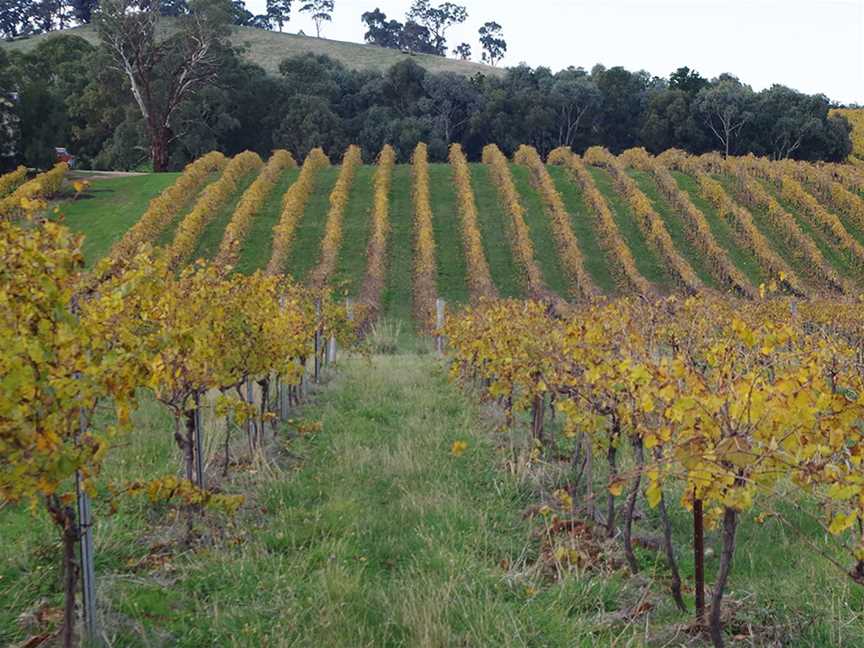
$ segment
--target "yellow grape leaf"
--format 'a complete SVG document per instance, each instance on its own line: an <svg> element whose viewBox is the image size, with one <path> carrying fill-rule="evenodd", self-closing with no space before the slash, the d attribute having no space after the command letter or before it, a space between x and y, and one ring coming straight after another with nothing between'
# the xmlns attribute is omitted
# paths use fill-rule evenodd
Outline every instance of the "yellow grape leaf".
<svg viewBox="0 0 864 648"><path fill-rule="evenodd" d="M619 479L614 481L609 484L608 489L609 493L616 497L621 495L623 491L624 485L624 481Z"/></svg>
<svg viewBox="0 0 864 648"><path fill-rule="evenodd" d="M839 513L835 515L829 526L829 532L834 535L838 535L853 526L858 517L858 511L853 511L848 514Z"/></svg>
<svg viewBox="0 0 864 648"><path fill-rule="evenodd" d="M645 495L648 503L651 508L656 508L660 501L662 496L662 490L658 482L651 482L645 492Z"/></svg>
<svg viewBox="0 0 864 648"><path fill-rule="evenodd" d="M844 485L840 483L835 483L829 488L828 497L834 500L848 500L860 491L860 488L852 485Z"/></svg>

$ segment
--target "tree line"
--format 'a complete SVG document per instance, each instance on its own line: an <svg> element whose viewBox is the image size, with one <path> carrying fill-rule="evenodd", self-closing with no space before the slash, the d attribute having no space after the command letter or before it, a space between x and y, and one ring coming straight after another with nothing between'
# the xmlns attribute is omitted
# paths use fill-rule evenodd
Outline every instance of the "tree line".
<svg viewBox="0 0 864 648"><path fill-rule="evenodd" d="M825 95L808 95L780 85L757 92L731 74L709 80L684 66L665 78L617 67L569 68L555 73L544 67L515 66L499 74L428 73L410 57L383 72L351 69L327 57L310 54L283 59L275 76L249 61L228 41L236 5L224 0L190 0L168 35L157 33L165 2L144 11L129 11L139 0L102 0L95 17L102 44L98 48L75 36L56 36L27 53L0 53L0 123L6 132L5 165L20 161L35 167L50 164L55 146L66 146L88 167L130 170L151 161L157 170L176 169L214 148L232 154L248 149L264 155L275 148L287 148L299 159L318 145L336 159L351 142L359 145L368 161L387 143L394 145L399 159L406 162L418 142L427 141L430 161L446 161L448 144L459 141L470 160L478 160L486 143L497 143L508 156L521 144L532 145L542 154L563 145L580 152L596 144L617 152L640 145L655 153L674 147L696 154L709 151L811 160L843 160L851 150L850 127L844 117L828 115L832 104ZM429 37L440 53L446 42L446 18ZM364 15L370 27L386 20Z"/></svg>

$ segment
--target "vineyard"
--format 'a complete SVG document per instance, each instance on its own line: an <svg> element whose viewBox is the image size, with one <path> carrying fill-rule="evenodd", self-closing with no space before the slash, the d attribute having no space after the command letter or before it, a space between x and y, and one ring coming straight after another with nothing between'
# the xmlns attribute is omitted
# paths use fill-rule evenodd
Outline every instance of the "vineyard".
<svg viewBox="0 0 864 648"><path fill-rule="evenodd" d="M62 165L31 178L24 167L0 177L0 338L11 341L0 354L0 525L13 531L0 579L0 640L13 645L73 644L86 637L115 645L683 645L854 646L864 631L864 327L864 171L862 167L664 152L555 149L545 156L524 145L510 158L492 144L475 164L454 144L445 163L433 163L422 143L404 165L389 145L370 161L353 145L337 160L314 148L302 161L285 152L204 155L178 174L87 181Z"/></svg>

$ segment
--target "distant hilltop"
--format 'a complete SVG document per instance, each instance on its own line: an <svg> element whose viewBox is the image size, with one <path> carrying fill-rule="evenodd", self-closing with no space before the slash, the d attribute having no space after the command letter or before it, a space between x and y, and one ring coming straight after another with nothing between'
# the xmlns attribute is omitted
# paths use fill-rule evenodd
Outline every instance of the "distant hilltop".
<svg viewBox="0 0 864 648"><path fill-rule="evenodd" d="M362 44L240 26L234 26L231 40L235 46L245 46L244 57L273 74L278 73L279 63L286 58L307 53L326 55L352 69L383 71L409 57L430 72L451 72L466 76L481 74L499 76L504 74L504 70L479 63L425 54L412 54L375 45ZM95 26L85 25L63 30L55 31L10 41L0 41L0 46L9 51L29 51L45 40L64 35L76 35L95 45L99 44ZM166 19L166 31L170 30L170 19Z"/></svg>

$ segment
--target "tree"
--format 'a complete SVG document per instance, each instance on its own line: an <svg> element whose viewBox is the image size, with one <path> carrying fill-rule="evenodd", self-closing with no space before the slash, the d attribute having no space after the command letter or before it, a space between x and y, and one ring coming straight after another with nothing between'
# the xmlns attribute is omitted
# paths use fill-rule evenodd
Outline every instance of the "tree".
<svg viewBox="0 0 864 648"><path fill-rule="evenodd" d="M639 144L639 133L643 122L647 91L653 80L646 72L631 72L618 65L607 70L595 68L591 75L602 95L603 104L598 113L596 124L599 141L613 152L618 153Z"/></svg>
<svg viewBox="0 0 864 648"><path fill-rule="evenodd" d="M437 55L446 56L446 32L452 25L464 23L468 16L467 9L463 6L448 2L443 3L437 7L430 5L429 0L415 0L406 17L408 21L416 23L425 27L429 30L430 40Z"/></svg>
<svg viewBox="0 0 864 648"><path fill-rule="evenodd" d="M292 0L267 0L266 5L266 15L270 18L271 22L276 24L281 32L285 23L289 22Z"/></svg>
<svg viewBox="0 0 864 648"><path fill-rule="evenodd" d="M466 61L470 61L472 56L472 49L470 44L463 42L453 49L452 52L455 57L460 60Z"/></svg>
<svg viewBox="0 0 864 648"><path fill-rule="evenodd" d="M132 0L103 0L98 18L98 29L102 42L111 56L114 66L127 77L133 97L145 122L154 170L160 172L168 170L170 146L175 137L173 130L173 117L181 103L214 78L218 71L218 52L224 45L232 8L222 0L194 0L190 5L190 14L179 19L177 33L162 41L157 41L156 28L159 18L159 4L152 0L140 11L132 11L136 3Z"/></svg>
<svg viewBox="0 0 864 648"><path fill-rule="evenodd" d="M186 0L159 0L159 11L162 16L175 17L188 14L189 8Z"/></svg>
<svg viewBox="0 0 864 648"><path fill-rule="evenodd" d="M321 26L323 22L328 22L332 21L332 14L334 10L334 0L311 0L301 7L300 11L304 13L309 13L315 24L317 37L321 38Z"/></svg>
<svg viewBox="0 0 864 648"><path fill-rule="evenodd" d="M483 52L482 57L483 62L495 67L502 58L507 50L507 44L503 37L502 27L495 21L486 23L479 29L480 41Z"/></svg>
<svg viewBox="0 0 864 648"><path fill-rule="evenodd" d="M398 49L400 46L400 38L404 26L401 22L394 20L387 20L387 16L377 8L373 11L363 13L360 20L365 24L367 29L364 35L365 42L387 48Z"/></svg>
<svg viewBox="0 0 864 648"><path fill-rule="evenodd" d="M15 82L6 52L0 48L0 172L14 166L19 154L20 138L20 120L18 116L18 95L14 90Z"/></svg>
<svg viewBox="0 0 864 648"><path fill-rule="evenodd" d="M342 121L324 98L318 96L298 95L293 97L289 103L281 123L274 134L274 145L290 150L298 159L304 159L312 148L320 147L332 154L344 149L347 144L342 128Z"/></svg>
<svg viewBox="0 0 864 648"><path fill-rule="evenodd" d="M602 96L596 85L583 71L571 70L564 70L558 74L553 82L548 96L548 100L555 111L558 132L555 147L565 146L572 147L581 127L590 122L588 117L599 108L602 102Z"/></svg>
<svg viewBox="0 0 864 648"><path fill-rule="evenodd" d="M91 22L92 16L98 5L98 0L71 0L71 4L73 12L74 19L81 24L87 24Z"/></svg>
<svg viewBox="0 0 864 648"><path fill-rule="evenodd" d="M408 52L428 54L437 54L437 51L431 39L431 35L428 28L413 21L408 20L405 24L400 35L400 48Z"/></svg>
<svg viewBox="0 0 864 648"><path fill-rule="evenodd" d="M709 135L699 119L694 114L692 107L693 97L686 90L671 87L658 89L650 93L640 133L640 138L644 147L654 154L658 154L669 148L679 148L694 153L700 153L709 148Z"/></svg>
<svg viewBox="0 0 864 648"><path fill-rule="evenodd" d="M744 125L754 116L751 111L753 92L749 87L742 84L736 78L725 75L698 93L694 107L708 128L716 137L724 151L726 158L734 150L736 139Z"/></svg>
<svg viewBox="0 0 864 648"><path fill-rule="evenodd" d="M701 90L709 85L708 80L703 77L696 71L685 66L679 68L669 76L669 88L683 91L689 95L694 96Z"/></svg>
<svg viewBox="0 0 864 648"><path fill-rule="evenodd" d="M481 96L470 80L463 76L453 73L427 74L421 82L426 96L418 102L418 110L433 117L434 135L448 145L461 140L462 132L472 117L480 108Z"/></svg>

